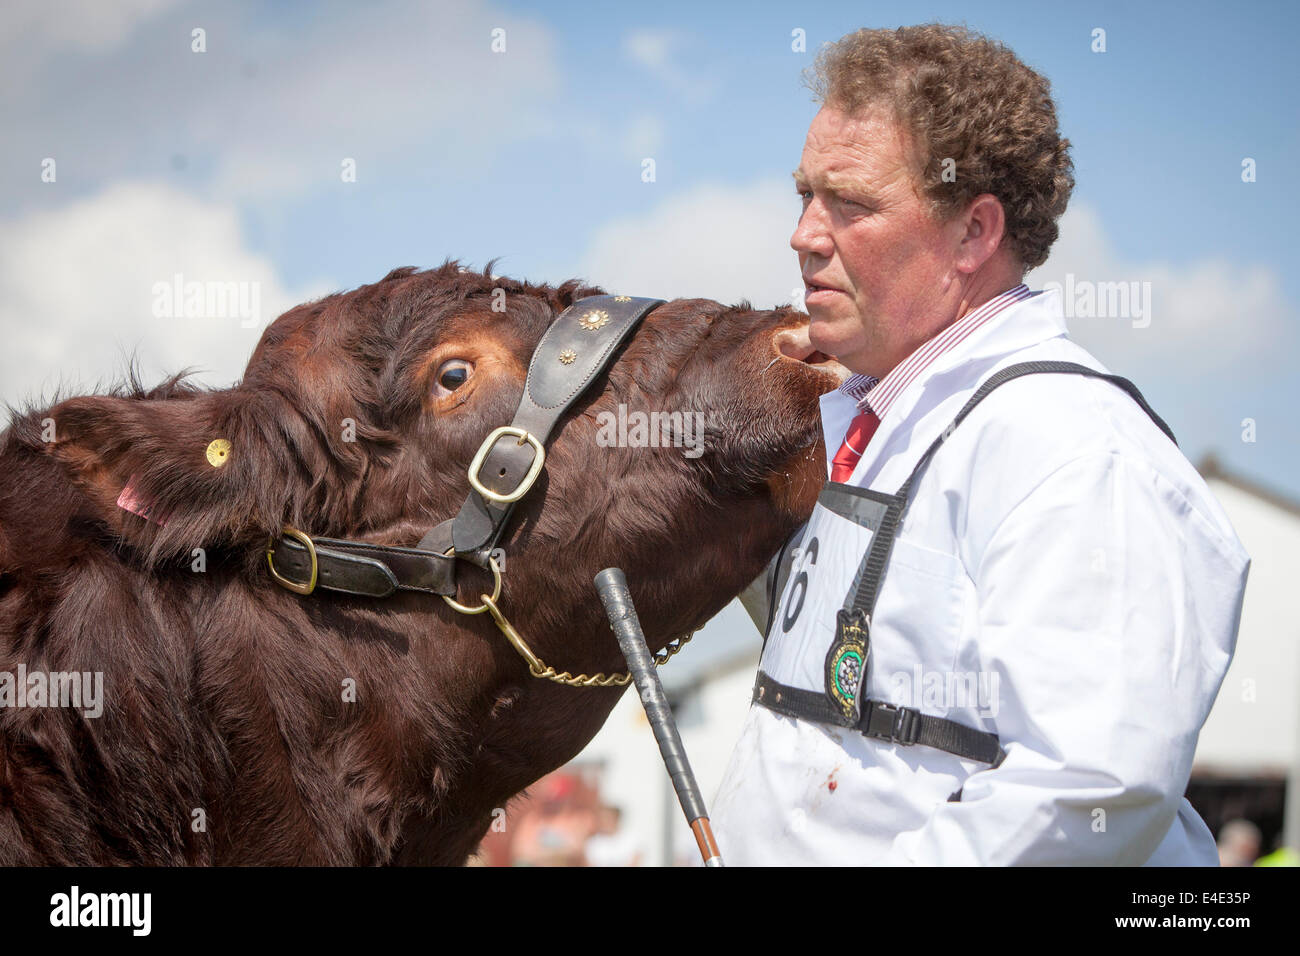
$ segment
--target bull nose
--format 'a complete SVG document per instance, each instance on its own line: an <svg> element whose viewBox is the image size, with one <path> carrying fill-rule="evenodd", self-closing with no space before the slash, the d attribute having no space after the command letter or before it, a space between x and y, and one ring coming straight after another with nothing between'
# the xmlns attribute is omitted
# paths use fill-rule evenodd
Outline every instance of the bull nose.
<svg viewBox="0 0 1300 956"><path fill-rule="evenodd" d="M773 344L776 351L783 356L799 361L804 361L816 351L810 340L808 323L794 328L788 328L780 330L773 335Z"/></svg>
<svg viewBox="0 0 1300 956"><path fill-rule="evenodd" d="M767 366L770 367L783 358L790 359L830 374L837 385L845 381L850 374L850 370L831 357L820 351L810 342L809 325L805 324L792 328L786 328L773 333L772 342L776 355Z"/></svg>

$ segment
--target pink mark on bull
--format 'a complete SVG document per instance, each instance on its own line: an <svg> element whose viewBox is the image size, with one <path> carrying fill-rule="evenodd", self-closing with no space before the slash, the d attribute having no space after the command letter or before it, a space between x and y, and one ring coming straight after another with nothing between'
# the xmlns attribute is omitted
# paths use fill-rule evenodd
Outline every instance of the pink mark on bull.
<svg viewBox="0 0 1300 956"><path fill-rule="evenodd" d="M153 503L141 497L134 485L136 475L132 475L120 494L116 502L119 507L127 511L161 526L166 526L166 520L152 516Z"/></svg>

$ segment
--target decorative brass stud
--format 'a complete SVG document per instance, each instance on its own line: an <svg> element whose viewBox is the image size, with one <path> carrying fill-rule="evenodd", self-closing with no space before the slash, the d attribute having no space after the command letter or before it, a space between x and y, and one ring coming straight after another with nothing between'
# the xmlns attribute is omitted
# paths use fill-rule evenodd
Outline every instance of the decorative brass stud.
<svg viewBox="0 0 1300 956"><path fill-rule="evenodd" d="M631 296L620 295L614 297L614 301L619 302L627 302L631 301Z"/></svg>
<svg viewBox="0 0 1300 956"><path fill-rule="evenodd" d="M205 452L207 460L212 467L219 468L225 465L228 460L231 449L231 443L223 438L218 438L209 443Z"/></svg>
<svg viewBox="0 0 1300 956"><path fill-rule="evenodd" d="M576 352L571 349L564 349L559 355L559 360L561 364L567 365L571 364L576 360L577 356Z"/></svg>
<svg viewBox="0 0 1300 956"><path fill-rule="evenodd" d="M608 313L602 310L593 310L586 313L578 318L579 325L586 331L595 331L607 324L610 320Z"/></svg>

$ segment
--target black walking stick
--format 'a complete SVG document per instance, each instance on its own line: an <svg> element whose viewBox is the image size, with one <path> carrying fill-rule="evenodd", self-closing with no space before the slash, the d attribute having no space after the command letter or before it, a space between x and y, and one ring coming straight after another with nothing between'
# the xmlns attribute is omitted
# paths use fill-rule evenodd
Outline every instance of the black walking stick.
<svg viewBox="0 0 1300 956"><path fill-rule="evenodd" d="M699 847L705 866L719 867L724 865L714 839L706 809L683 747L635 610L624 574L620 568L608 568L595 575L595 584L635 684L681 806Z"/></svg>

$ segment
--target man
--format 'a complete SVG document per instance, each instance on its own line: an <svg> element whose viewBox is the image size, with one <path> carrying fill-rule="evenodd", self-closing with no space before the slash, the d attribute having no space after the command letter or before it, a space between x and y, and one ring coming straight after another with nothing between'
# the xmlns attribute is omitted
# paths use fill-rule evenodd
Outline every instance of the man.
<svg viewBox="0 0 1300 956"><path fill-rule="evenodd" d="M794 182L804 208L792 240L806 280L810 346L834 356L855 374L821 402L831 477L778 590L750 711L713 809L720 850L732 864L1216 864L1212 834L1183 797L1198 735L1232 657L1249 561L1221 509L1141 397L1068 338L1059 293L1028 291L1021 277L1046 259L1073 184L1068 142L1060 137L1047 82L999 44L961 29L934 25L850 34L818 56L816 90L823 105L811 124Z"/></svg>
<svg viewBox="0 0 1300 956"><path fill-rule="evenodd" d="M1224 867L1250 867L1260 856L1262 835L1258 827L1250 821L1243 819L1231 819L1221 827L1217 844L1218 848L1220 865Z"/></svg>

